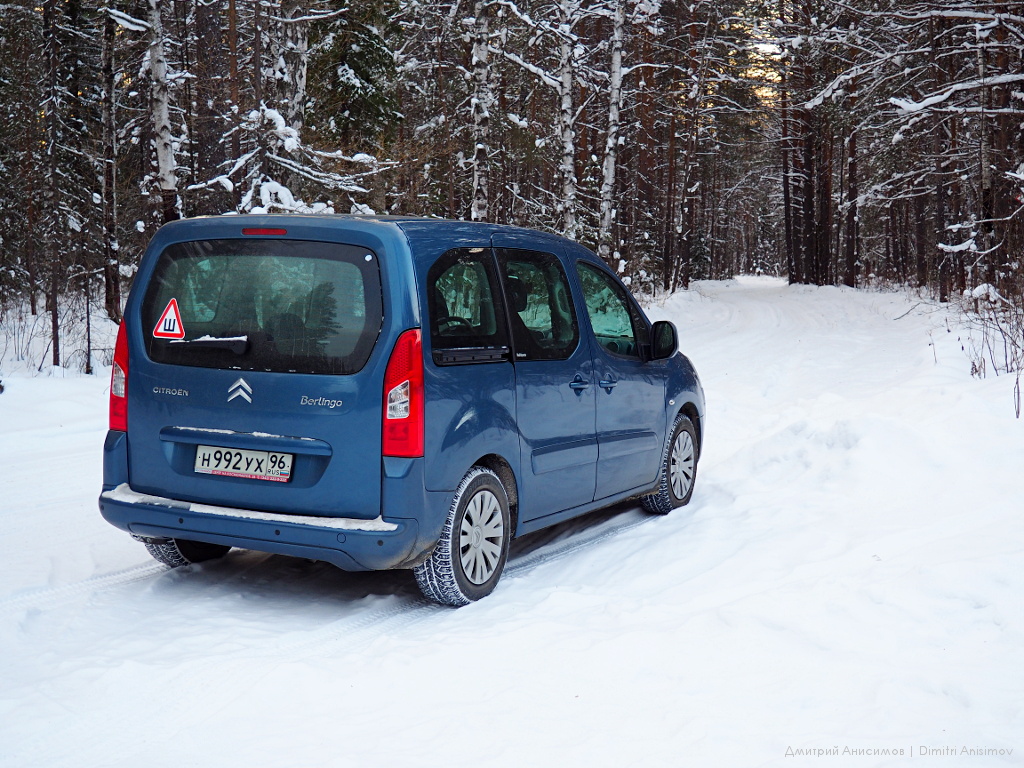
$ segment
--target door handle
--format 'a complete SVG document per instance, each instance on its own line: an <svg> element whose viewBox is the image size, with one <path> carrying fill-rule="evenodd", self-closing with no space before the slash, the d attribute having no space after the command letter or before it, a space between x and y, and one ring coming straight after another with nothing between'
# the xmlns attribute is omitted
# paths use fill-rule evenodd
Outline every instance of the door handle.
<svg viewBox="0 0 1024 768"><path fill-rule="evenodd" d="M579 374L569 384L570 388L578 392L580 392L590 386L589 381L584 380Z"/></svg>
<svg viewBox="0 0 1024 768"><path fill-rule="evenodd" d="M610 394L612 389L617 385L617 380L607 379L600 379L599 382L599 386L604 389Z"/></svg>

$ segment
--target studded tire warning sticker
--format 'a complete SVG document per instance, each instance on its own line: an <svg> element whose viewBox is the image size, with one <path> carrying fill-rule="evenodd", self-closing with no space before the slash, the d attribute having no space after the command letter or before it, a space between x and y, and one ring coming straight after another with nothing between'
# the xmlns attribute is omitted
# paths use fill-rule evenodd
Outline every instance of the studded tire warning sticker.
<svg viewBox="0 0 1024 768"><path fill-rule="evenodd" d="M172 298L161 315L153 331L153 337L163 339L183 339L185 334L176 298Z"/></svg>

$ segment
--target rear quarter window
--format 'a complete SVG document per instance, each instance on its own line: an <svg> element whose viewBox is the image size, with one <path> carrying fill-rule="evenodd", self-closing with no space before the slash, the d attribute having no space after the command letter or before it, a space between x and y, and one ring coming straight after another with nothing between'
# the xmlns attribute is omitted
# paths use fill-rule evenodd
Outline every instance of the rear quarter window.
<svg viewBox="0 0 1024 768"><path fill-rule="evenodd" d="M378 256L366 248L334 243L276 240L205 240L170 245L163 253L144 297L142 311L147 354L154 362L200 367L320 374L347 374L359 371L369 358L382 325L382 302ZM181 338L162 338L160 323L174 301L179 313Z"/></svg>
<svg viewBox="0 0 1024 768"><path fill-rule="evenodd" d="M435 362L439 364L477 362L493 362L505 359L508 342L502 306L489 248L470 248L448 251L428 271L427 286L431 341ZM456 350L475 350L479 351L454 354ZM492 350L494 354L484 354L478 350Z"/></svg>

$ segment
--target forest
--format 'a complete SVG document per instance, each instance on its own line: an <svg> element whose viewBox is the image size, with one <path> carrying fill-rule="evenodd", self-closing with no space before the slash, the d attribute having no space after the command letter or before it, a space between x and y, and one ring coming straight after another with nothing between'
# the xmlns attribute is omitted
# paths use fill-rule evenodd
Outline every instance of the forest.
<svg viewBox="0 0 1024 768"><path fill-rule="evenodd" d="M175 217L284 212L418 215L505 223L557 231L592 247L640 293L671 292L699 279L766 273L813 285L910 286L939 301L984 302L994 323L1019 329L1024 286L1024 3L959 0L388 0L349 5L335 0L18 0L0 3L0 310L48 318L53 365L62 365L60 331L71 307L100 307L116 321L141 252L158 227Z"/></svg>

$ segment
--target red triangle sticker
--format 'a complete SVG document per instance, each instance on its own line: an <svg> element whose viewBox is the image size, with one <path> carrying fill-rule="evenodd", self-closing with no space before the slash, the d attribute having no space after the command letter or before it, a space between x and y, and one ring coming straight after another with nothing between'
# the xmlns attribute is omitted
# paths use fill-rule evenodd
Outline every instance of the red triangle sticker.
<svg viewBox="0 0 1024 768"><path fill-rule="evenodd" d="M176 299L172 298L160 317L153 331L154 338L169 339L184 339L185 333Z"/></svg>

